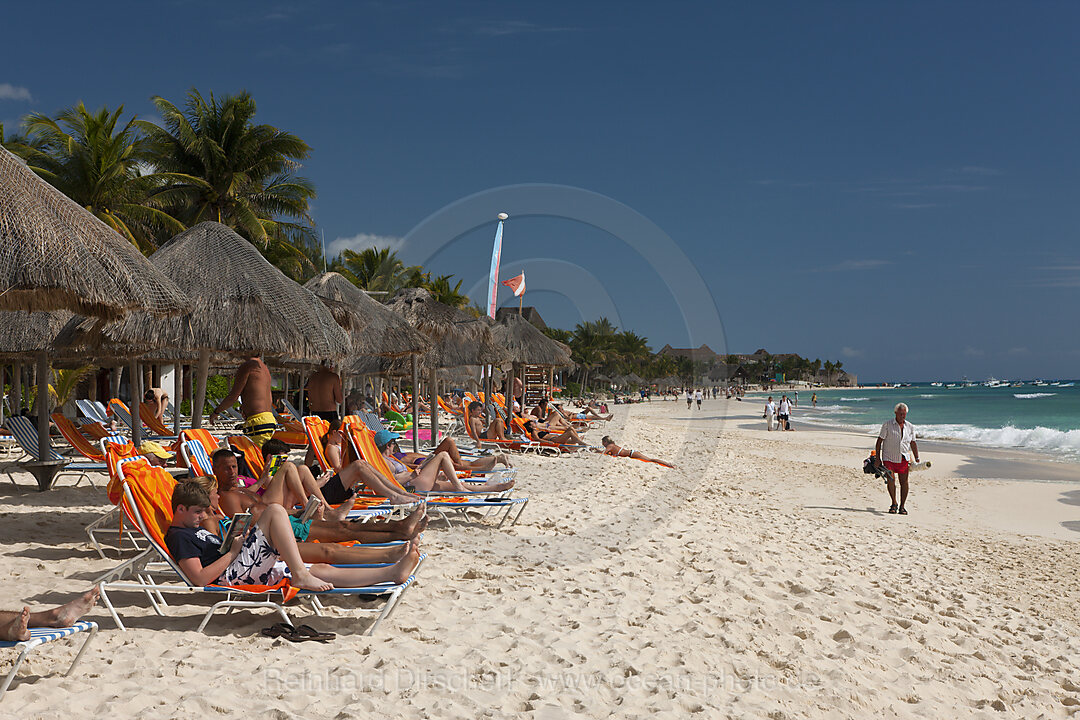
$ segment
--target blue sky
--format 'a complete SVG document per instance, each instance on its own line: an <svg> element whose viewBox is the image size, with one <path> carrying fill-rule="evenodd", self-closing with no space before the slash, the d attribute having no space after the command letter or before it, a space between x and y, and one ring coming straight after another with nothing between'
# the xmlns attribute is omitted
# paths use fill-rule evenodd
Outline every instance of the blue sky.
<svg viewBox="0 0 1080 720"><path fill-rule="evenodd" d="M573 219L580 208L571 202L560 217L512 217L506 227L503 264L537 270L526 297L553 325L570 326L611 304L621 326L649 337L654 348L693 340L739 353L765 349L841 360L863 380L1080 376L1080 339L1075 331L1080 284L1076 70L1080 54L1074 38L1080 7L1071 3L628 3L211 3L111 3L107 14L78 2L56 9L26 4L5 10L6 38L0 50L0 121L10 128L29 110L54 112L79 100L151 116L154 93L179 102L189 87L225 94L247 88L258 102L260 120L297 133L315 149L302 171L318 185L313 215L334 249L379 241L396 247L403 258L463 278L468 288L486 274L496 207L476 209L473 229L448 238L429 260L401 239L426 219L476 193L529 183L569 186L615 200L664 232L685 255L660 268L640 248L652 236L624 226L623 237ZM683 295L693 272L702 277L723 322L723 331Z"/></svg>

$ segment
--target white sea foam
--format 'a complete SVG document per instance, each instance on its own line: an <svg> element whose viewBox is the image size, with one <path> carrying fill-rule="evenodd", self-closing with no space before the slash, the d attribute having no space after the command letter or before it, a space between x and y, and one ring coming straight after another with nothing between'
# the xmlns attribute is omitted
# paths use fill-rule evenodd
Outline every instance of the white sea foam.
<svg viewBox="0 0 1080 720"><path fill-rule="evenodd" d="M839 414L851 414L853 411L842 405L818 405L815 409L819 411L824 411Z"/></svg>
<svg viewBox="0 0 1080 720"><path fill-rule="evenodd" d="M925 399L935 398L939 396L932 394L921 394L917 397Z"/></svg>
<svg viewBox="0 0 1080 720"><path fill-rule="evenodd" d="M865 397L841 397L837 399L841 400L839 401L850 402L867 401L871 398Z"/></svg>
<svg viewBox="0 0 1080 720"><path fill-rule="evenodd" d="M933 439L960 440L993 447L1014 447L1048 451L1064 451L1074 454L1080 454L1080 428L1064 431L1040 426L1033 428L1018 428L1010 426L994 429L977 427L965 424L917 425L918 436Z"/></svg>
<svg viewBox="0 0 1080 720"><path fill-rule="evenodd" d="M1038 392L1034 393L1013 393L1014 398L1021 399L1033 399L1038 398L1055 396L1058 393L1043 393Z"/></svg>

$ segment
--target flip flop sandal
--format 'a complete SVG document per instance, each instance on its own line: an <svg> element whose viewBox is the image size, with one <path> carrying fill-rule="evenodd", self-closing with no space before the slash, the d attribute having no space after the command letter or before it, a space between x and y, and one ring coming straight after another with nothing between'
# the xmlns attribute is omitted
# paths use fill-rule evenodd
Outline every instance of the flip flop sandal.
<svg viewBox="0 0 1080 720"><path fill-rule="evenodd" d="M328 642L336 638L336 634L331 632L320 632L308 625L303 624L296 627L296 634L303 640L308 640L322 642Z"/></svg>
<svg viewBox="0 0 1080 720"><path fill-rule="evenodd" d="M896 504L892 504L889 509L888 512L890 514L897 514L898 510L898 506Z"/></svg>
<svg viewBox="0 0 1080 720"><path fill-rule="evenodd" d="M282 638L294 642L299 642L306 638L299 634L294 626L286 623L277 623L273 625L262 629L261 634L268 637L275 638Z"/></svg>
<svg viewBox="0 0 1080 720"><path fill-rule="evenodd" d="M907 515L908 513L908 511L904 508L899 508L898 513L902 515Z"/></svg>

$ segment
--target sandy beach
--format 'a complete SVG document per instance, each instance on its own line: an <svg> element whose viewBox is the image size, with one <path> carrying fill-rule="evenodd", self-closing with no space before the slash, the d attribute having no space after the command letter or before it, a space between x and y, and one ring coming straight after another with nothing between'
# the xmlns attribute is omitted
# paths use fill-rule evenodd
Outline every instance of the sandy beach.
<svg viewBox="0 0 1080 720"><path fill-rule="evenodd" d="M0 716L21 718L262 716L274 718L461 717L682 717L809 718L1070 717L1080 708L1079 558L1080 483L1048 483L972 478L970 470L995 466L983 453L929 444L921 452L935 467L913 476L909 517L890 516L883 484L860 471L872 439L852 433L798 428L796 432L766 432L756 402L707 400L701 412L670 401L615 407L615 418L603 431L622 444L677 463L677 469L589 454L558 458L517 457L519 493L532 499L517 527L499 530L479 522L449 530L433 526L425 534L427 561L396 614L371 638L343 601L322 618L293 605L293 618L338 634L332 644L292 644L258 635L275 620L267 613L241 612L213 618L205 635L194 631L209 601L175 596L168 617L157 617L135 594L117 598L130 630L119 633L100 604L89 614L103 629L72 676L62 677L75 646L56 642L33 655L0 706ZM18 485L0 485L0 607L39 607L65 601L110 567L86 542L82 527L107 508L103 488L62 486L40 495L27 474L15 474Z"/></svg>

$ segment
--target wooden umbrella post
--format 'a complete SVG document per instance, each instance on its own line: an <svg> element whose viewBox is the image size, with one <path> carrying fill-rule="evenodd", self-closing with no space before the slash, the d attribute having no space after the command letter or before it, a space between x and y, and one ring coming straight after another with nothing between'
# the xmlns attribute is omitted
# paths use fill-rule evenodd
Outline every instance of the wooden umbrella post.
<svg viewBox="0 0 1080 720"><path fill-rule="evenodd" d="M139 405L141 402L141 387L143 378L137 361L132 360L130 364L129 385L129 390L130 402L129 409L131 418L132 440L133 444L137 448L141 445L142 439L142 425L139 410Z"/></svg>
<svg viewBox="0 0 1080 720"><path fill-rule="evenodd" d="M16 415L20 414L22 406L22 362L16 362L13 366L12 391L12 413Z"/></svg>
<svg viewBox="0 0 1080 720"><path fill-rule="evenodd" d="M437 404L433 402L430 406L431 434L431 446L435 447L439 444L438 435ZM437 369L433 368L430 371L429 393L432 398L436 397L438 392L438 386ZM414 417L414 431L418 431L417 425Z"/></svg>
<svg viewBox="0 0 1080 720"><path fill-rule="evenodd" d="M413 391L412 397L413 431L413 452L419 452L419 397L420 393L419 382L418 360L416 354L411 355L411 368ZM437 398L433 395L429 401L433 410L437 405Z"/></svg>
<svg viewBox="0 0 1080 720"><path fill-rule="evenodd" d="M179 435L181 424L181 406L183 395L183 366L178 361L173 365L174 379L174 396L173 400L174 408L174 434Z"/></svg>
<svg viewBox="0 0 1080 720"><path fill-rule="evenodd" d="M192 428L201 428L205 404L206 390L209 367L210 354L208 349L200 349L196 374L196 384L192 406Z"/></svg>
<svg viewBox="0 0 1080 720"><path fill-rule="evenodd" d="M36 357L38 390L36 398L37 408L37 424L39 439L39 461L49 460L51 447L49 432L49 384L48 380L49 372L49 366L47 353L41 350Z"/></svg>

